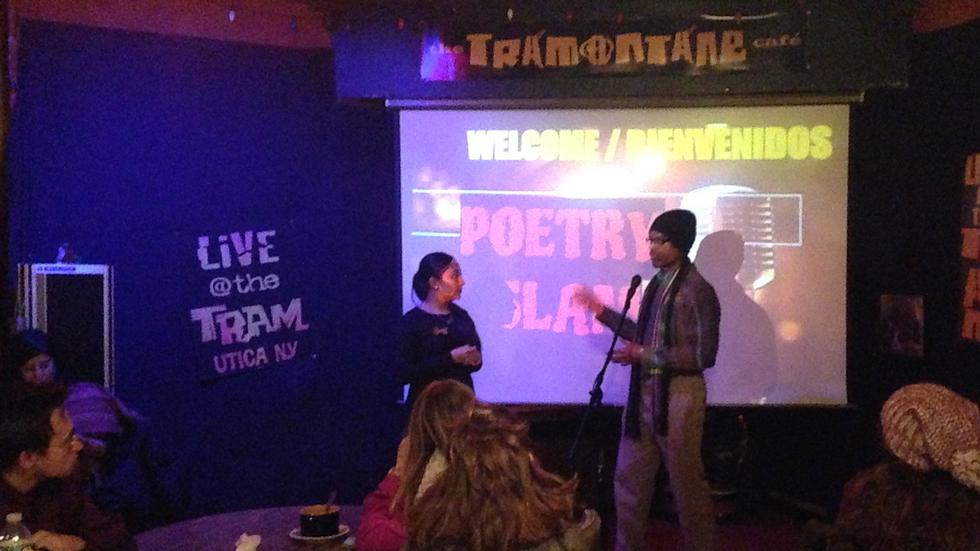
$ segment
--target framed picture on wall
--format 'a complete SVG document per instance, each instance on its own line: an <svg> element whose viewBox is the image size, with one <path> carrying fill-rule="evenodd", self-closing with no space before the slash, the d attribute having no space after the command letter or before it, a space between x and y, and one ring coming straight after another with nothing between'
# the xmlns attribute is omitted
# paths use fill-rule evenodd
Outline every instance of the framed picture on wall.
<svg viewBox="0 0 980 551"><path fill-rule="evenodd" d="M924 301L922 295L909 295L883 294L880 298L879 332L882 352L911 357L923 357L924 353L923 335L924 325Z"/></svg>

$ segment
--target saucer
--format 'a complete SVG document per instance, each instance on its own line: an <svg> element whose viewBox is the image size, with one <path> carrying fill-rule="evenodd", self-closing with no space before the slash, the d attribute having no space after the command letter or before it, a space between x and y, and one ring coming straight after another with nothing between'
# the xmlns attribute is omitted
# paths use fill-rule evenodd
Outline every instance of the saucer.
<svg viewBox="0 0 980 551"><path fill-rule="evenodd" d="M297 541L308 542L323 542L337 540L342 538L348 534L350 530L349 526L340 523L338 533L333 535L316 537L304 536L301 533L299 528L292 529L289 533L290 538Z"/></svg>

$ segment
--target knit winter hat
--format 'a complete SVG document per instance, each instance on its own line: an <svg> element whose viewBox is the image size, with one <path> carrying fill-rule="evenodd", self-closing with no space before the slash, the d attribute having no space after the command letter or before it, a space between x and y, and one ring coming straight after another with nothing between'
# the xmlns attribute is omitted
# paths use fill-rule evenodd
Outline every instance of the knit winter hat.
<svg viewBox="0 0 980 551"><path fill-rule="evenodd" d="M15 367L19 368L38 355L47 353L47 341L45 333L36 329L30 329L21 331L14 336L10 344L10 364Z"/></svg>
<svg viewBox="0 0 980 551"><path fill-rule="evenodd" d="M980 406L944 387L928 383L907 385L895 392L884 404L881 414L882 429L886 446L900 460L921 471L927 471L937 468L948 472L961 483L980 492Z"/></svg>
<svg viewBox="0 0 980 551"><path fill-rule="evenodd" d="M696 239L696 216L688 210L676 209L663 212L653 222L650 227L650 231L656 231L662 234L677 248L687 255Z"/></svg>
<svg viewBox="0 0 980 551"><path fill-rule="evenodd" d="M102 386L92 383L79 383L71 386L65 403L64 408L74 425L76 431L79 435L90 439L109 434L119 434L123 432L122 422L136 414L126 408Z"/></svg>

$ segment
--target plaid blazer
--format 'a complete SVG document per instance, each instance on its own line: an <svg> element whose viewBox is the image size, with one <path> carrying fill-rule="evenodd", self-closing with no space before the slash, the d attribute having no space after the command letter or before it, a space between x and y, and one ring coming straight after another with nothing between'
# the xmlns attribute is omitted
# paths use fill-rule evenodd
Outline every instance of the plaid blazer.
<svg viewBox="0 0 980 551"><path fill-rule="evenodd" d="M667 376L698 374L715 364L719 341L720 305L713 287L699 273L693 264L688 261L681 267L682 271L673 285L677 286L676 292L668 290L667 304L663 312L664 320L658 320L652 307L658 288L655 281L645 288L637 323L625 318L620 334L621 338L646 345L644 359L633 365L625 420L625 433L634 438L639 437L640 403L640 388L644 372L656 367L663 367ZM666 323L662 333L665 343L643 343L649 323ZM606 326L615 329L624 315L608 308L597 318Z"/></svg>

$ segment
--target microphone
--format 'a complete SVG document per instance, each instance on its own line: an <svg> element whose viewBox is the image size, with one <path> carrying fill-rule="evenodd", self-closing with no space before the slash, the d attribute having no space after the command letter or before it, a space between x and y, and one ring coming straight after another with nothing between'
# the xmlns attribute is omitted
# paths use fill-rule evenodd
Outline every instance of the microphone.
<svg viewBox="0 0 980 551"><path fill-rule="evenodd" d="M624 312L623 310L624 315L629 310L631 301L642 281L640 274L635 274L631 279L630 286L627 292L625 301Z"/></svg>

